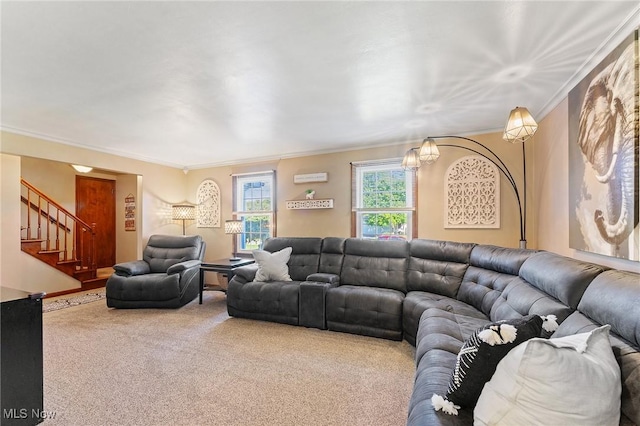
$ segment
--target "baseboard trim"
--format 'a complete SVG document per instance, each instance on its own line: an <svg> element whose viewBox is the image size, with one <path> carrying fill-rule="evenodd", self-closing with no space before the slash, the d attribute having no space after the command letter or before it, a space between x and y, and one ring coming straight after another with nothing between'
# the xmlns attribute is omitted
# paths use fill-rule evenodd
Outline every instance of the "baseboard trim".
<svg viewBox="0 0 640 426"><path fill-rule="evenodd" d="M87 286L84 285L80 288L70 289L57 292L49 293L46 294L45 299L48 298L56 297L65 295L70 294L83 292L89 290L105 287L104 283L101 285L91 286L93 285Z"/></svg>

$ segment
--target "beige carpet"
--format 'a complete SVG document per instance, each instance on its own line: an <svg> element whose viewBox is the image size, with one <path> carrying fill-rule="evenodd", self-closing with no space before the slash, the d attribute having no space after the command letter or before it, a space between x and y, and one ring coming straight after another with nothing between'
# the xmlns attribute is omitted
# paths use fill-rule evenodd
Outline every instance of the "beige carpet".
<svg viewBox="0 0 640 426"><path fill-rule="evenodd" d="M203 305L198 305L197 300L178 310L111 310L102 300L47 313L43 317L44 345L44 407L55 417L45 421L45 425L399 425L405 424L414 371L414 348L406 343L251 320L229 318L226 312L225 297L221 292L205 292Z"/></svg>

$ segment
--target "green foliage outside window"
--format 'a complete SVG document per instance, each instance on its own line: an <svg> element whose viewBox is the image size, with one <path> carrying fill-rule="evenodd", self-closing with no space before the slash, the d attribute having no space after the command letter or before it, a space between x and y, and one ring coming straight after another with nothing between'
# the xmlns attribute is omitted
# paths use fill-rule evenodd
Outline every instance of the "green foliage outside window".
<svg viewBox="0 0 640 426"><path fill-rule="evenodd" d="M407 217L406 213L380 213L376 214L367 214L362 217L366 225L389 229L389 232L393 234L401 234L400 230L403 229L407 222Z"/></svg>
<svg viewBox="0 0 640 426"><path fill-rule="evenodd" d="M381 170L379 171L372 171L363 173L362 190L362 195L363 207L370 209L401 208L406 207L407 199L407 193L405 173L403 170ZM407 223L407 213L377 213L363 215L364 224L380 228L387 228L392 233L397 234Z"/></svg>

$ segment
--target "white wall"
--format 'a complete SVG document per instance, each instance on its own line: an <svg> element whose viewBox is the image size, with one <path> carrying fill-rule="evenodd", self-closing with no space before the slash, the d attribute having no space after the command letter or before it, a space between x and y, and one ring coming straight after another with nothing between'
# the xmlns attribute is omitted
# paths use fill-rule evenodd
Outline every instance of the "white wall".
<svg viewBox="0 0 640 426"><path fill-rule="evenodd" d="M232 173L272 170L276 170L277 202L277 236L326 236L347 237L351 236L351 162L402 157L409 147L419 146L421 140L408 144L347 151L318 155L283 159L267 163L219 167L189 171L187 181L187 200L194 203L197 188L204 179L213 179L219 185L221 192L222 223L231 218L232 204ZM497 229L444 229L444 173L448 166L458 158L468 155L468 151L452 148L441 148L441 157L434 165L420 167L418 174L418 238L460 241L473 241L479 243L518 247L519 237L519 219L516 200L511 188L501 176L501 226ZM521 147L504 142L498 133L472 136L491 148L506 162L518 181L522 179ZM201 234L208 244L206 259L210 260L229 256L232 249L231 237L224 234L223 228L197 228L193 224L187 228L187 232ZM286 200L304 199L306 189L315 189L317 199L334 198L334 208L311 210L286 210ZM327 182L300 185L293 182L293 175L326 171L329 178ZM535 221L530 219L528 238L531 247L535 248L536 238Z"/></svg>
<svg viewBox="0 0 640 426"><path fill-rule="evenodd" d="M20 176L20 157L0 154L0 198L2 202L0 205L1 210L0 231L0 286L12 288L20 288L19 284L21 271L19 267L20 263L15 254L20 248L20 210L13 207L12 203L4 201L13 199L20 200L20 187L19 178L16 182L15 176Z"/></svg>
<svg viewBox="0 0 640 426"><path fill-rule="evenodd" d="M2 172L2 228L3 232L1 257L2 283L11 281L11 287L33 291L45 291L50 293L79 288L79 282L65 275L22 252L20 248L20 180L21 174L20 163L23 157L30 157L58 162L50 164L52 170L61 167L66 170L66 164L75 163L109 171L111 176L121 174L136 175L139 216L135 248L124 250L117 260L132 260L139 257L150 235L157 234L178 235L182 233L181 223L171 220L171 205L185 200L186 186L186 178L182 170L56 143L16 134L1 132ZM32 178L47 184L48 172ZM120 214L124 214L124 203L122 200L122 209ZM131 182L127 182L127 187L131 188ZM15 274L16 264L19 271ZM76 208L72 205L71 212Z"/></svg>
<svg viewBox="0 0 640 426"><path fill-rule="evenodd" d="M0 286L19 289L32 292L45 292L50 293L68 289L79 288L80 285L78 281L36 259L22 251L20 245L20 228L21 224L20 211L21 207L20 196L20 178L21 174L20 157L11 155L0 154L2 185L2 191L0 195L2 202L1 230L0 273Z"/></svg>
<svg viewBox="0 0 640 426"><path fill-rule="evenodd" d="M141 204L140 202L142 191L141 183L142 179L140 176L129 174L119 174L116 179L116 264L141 258L141 247L139 243L142 232L142 221ZM125 200L129 195L133 195L136 201L135 222L135 231L125 231Z"/></svg>

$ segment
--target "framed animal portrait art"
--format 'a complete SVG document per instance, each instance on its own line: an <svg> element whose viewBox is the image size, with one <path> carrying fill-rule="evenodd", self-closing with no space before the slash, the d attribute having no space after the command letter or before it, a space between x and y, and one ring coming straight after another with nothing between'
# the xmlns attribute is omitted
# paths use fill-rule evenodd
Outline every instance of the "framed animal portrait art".
<svg viewBox="0 0 640 426"><path fill-rule="evenodd" d="M568 98L569 112L569 241L571 248L635 261L639 261L639 159L639 105L638 30L635 30L571 91Z"/></svg>

